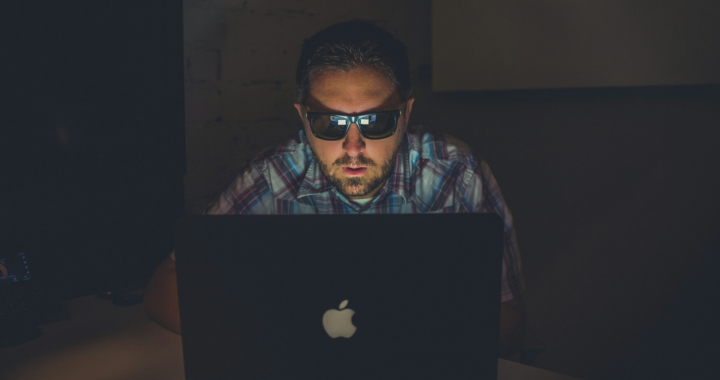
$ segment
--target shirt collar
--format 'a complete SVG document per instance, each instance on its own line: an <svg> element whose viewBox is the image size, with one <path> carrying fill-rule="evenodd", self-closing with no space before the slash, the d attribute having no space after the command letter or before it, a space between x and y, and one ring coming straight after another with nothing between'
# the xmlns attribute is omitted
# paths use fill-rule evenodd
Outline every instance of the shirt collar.
<svg viewBox="0 0 720 380"><path fill-rule="evenodd" d="M411 173L409 145L410 141L407 132L406 132L401 142L395 162L395 167L382 190L379 198L384 198L393 193L398 195L403 199L403 203L407 203L408 199L408 193Z"/></svg>
<svg viewBox="0 0 720 380"><path fill-rule="evenodd" d="M297 198L301 198L310 195L320 194L332 190L331 184L327 181L320 168L319 165L311 151L307 138L302 130L300 132L300 138L302 142L306 158L307 170L298 192Z"/></svg>

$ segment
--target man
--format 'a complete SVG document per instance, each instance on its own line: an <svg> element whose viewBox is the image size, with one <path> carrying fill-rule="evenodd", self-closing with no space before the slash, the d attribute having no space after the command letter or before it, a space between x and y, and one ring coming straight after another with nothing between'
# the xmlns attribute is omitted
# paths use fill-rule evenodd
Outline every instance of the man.
<svg viewBox="0 0 720 380"><path fill-rule="evenodd" d="M298 138L260 155L247 164L227 190L207 210L207 214L306 214L488 212L498 213L506 222L501 301L501 348L505 350L520 347L523 331L523 307L519 297L524 287L512 219L495 180L486 164L475 160L467 146L451 138L407 128L414 101L411 97L409 67L405 46L387 32L367 22L351 21L331 26L305 41L296 73L297 99L295 106L304 126ZM180 332L174 258L172 255L159 267L151 280L145 300L146 309L151 318L173 331Z"/></svg>

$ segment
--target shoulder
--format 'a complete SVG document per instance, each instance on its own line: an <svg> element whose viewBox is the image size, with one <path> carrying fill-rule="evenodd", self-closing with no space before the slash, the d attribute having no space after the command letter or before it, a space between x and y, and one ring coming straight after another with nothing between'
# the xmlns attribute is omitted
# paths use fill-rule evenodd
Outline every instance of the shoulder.
<svg viewBox="0 0 720 380"><path fill-rule="evenodd" d="M477 205L482 196L482 179L478 174L479 162L475 157L469 145L454 137L420 127L413 127L408 130L408 156L411 169L409 188L413 189L412 194L413 200L426 212L453 207L454 212L472 212L477 209Z"/></svg>
<svg viewBox="0 0 720 380"><path fill-rule="evenodd" d="M306 165L305 145L301 137L296 137L262 151L245 163L229 187L224 191L216 202L210 205L206 212L210 214L261 214L270 213L273 207L273 198L277 197L279 193L287 193L290 188L298 187Z"/></svg>
<svg viewBox="0 0 720 380"><path fill-rule="evenodd" d="M312 154L304 134L300 132L299 136L288 140L270 149L264 151L257 155L251 162L252 170L256 170L260 172L267 183L273 198L288 200L295 200L305 179L308 168L312 160Z"/></svg>
<svg viewBox="0 0 720 380"><path fill-rule="evenodd" d="M246 163L241 171L240 176L245 172L252 172L262 176L271 188L278 186L279 181L283 183L283 187L294 186L306 169L309 162L308 157L311 156L306 140L301 132L299 136L288 139L277 145L262 150Z"/></svg>
<svg viewBox="0 0 720 380"><path fill-rule="evenodd" d="M282 160L299 164L303 164L306 160L306 152L307 144L304 140L301 135L287 140L277 145L265 149L261 151L249 162L250 166L261 168L270 161Z"/></svg>
<svg viewBox="0 0 720 380"><path fill-rule="evenodd" d="M454 137L447 134L432 130L422 126L414 126L409 128L407 133L408 139L408 149L411 156L415 155L417 160L423 160L427 161L447 164L462 165L472 170L478 166L476 158L468 144Z"/></svg>

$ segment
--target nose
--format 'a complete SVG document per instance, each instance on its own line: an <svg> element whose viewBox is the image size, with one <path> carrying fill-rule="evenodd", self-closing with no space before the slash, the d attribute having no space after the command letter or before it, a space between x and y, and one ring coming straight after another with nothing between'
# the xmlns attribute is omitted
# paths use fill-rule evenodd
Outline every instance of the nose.
<svg viewBox="0 0 720 380"><path fill-rule="evenodd" d="M348 132L343 143L343 148L350 157L356 157L365 150L365 144L364 139L360 133L359 128L356 123L352 123L349 128Z"/></svg>

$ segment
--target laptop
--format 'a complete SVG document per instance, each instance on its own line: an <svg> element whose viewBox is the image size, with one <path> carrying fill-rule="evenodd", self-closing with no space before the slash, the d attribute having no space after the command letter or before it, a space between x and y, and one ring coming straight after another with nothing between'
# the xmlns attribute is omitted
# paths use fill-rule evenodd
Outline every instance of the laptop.
<svg viewBox="0 0 720 380"><path fill-rule="evenodd" d="M185 217L179 222L176 237L177 278L186 379L493 379L497 378L501 268L504 224L496 214L408 214L398 215L194 216Z"/></svg>

